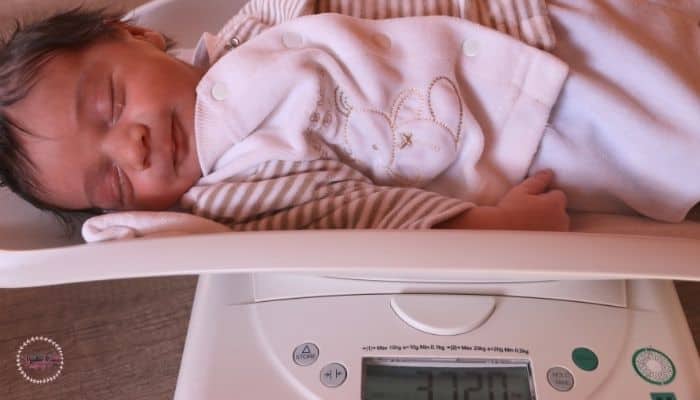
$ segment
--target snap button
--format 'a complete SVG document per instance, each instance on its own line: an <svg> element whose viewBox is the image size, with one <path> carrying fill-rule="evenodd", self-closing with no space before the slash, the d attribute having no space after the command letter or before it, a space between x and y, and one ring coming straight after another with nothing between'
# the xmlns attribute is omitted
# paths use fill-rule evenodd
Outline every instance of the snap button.
<svg viewBox="0 0 700 400"><path fill-rule="evenodd" d="M472 57L477 55L479 51L479 44L477 41L470 39L465 39L462 45L462 51L464 55L468 57Z"/></svg>
<svg viewBox="0 0 700 400"><path fill-rule="evenodd" d="M373 35L372 39L373 41L380 49L387 50L391 48L391 41L389 37L387 35L379 33L380 34L377 34Z"/></svg>
<svg viewBox="0 0 700 400"><path fill-rule="evenodd" d="M288 32L283 35L282 40L284 46L290 49L293 49L301 47L303 43L303 39L302 36L294 32Z"/></svg>
<svg viewBox="0 0 700 400"><path fill-rule="evenodd" d="M212 88L211 90L211 94L214 99L218 101L222 101L226 99L228 93L227 89L225 85L221 83L215 83Z"/></svg>
<svg viewBox="0 0 700 400"><path fill-rule="evenodd" d="M240 43L240 40L236 37L234 36L229 39L225 47L228 50L238 47Z"/></svg>

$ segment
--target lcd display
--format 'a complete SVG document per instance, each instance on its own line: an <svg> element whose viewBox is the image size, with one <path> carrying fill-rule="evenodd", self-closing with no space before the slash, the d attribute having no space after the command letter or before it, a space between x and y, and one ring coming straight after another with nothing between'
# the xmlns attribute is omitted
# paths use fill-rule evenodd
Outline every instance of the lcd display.
<svg viewBox="0 0 700 400"><path fill-rule="evenodd" d="M528 361L478 360L416 360L368 358L363 360L363 377L362 400L535 400Z"/></svg>

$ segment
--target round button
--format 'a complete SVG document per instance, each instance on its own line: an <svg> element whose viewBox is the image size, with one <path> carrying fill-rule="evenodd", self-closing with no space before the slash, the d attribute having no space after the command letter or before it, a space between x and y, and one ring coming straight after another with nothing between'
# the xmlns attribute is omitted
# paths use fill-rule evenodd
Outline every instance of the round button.
<svg viewBox="0 0 700 400"><path fill-rule="evenodd" d="M387 35L379 33L380 34L377 34L373 35L372 39L376 46L384 50L389 50L391 47L391 41L389 37Z"/></svg>
<svg viewBox="0 0 700 400"><path fill-rule="evenodd" d="M283 34L282 41L285 47L291 49L300 48L303 44L303 37L297 33L293 32L288 32Z"/></svg>
<svg viewBox="0 0 700 400"><path fill-rule="evenodd" d="M307 366L312 364L318 359L319 355L319 349L315 344L311 343L305 343L296 347L293 352L293 360L297 365L302 366Z"/></svg>
<svg viewBox="0 0 700 400"><path fill-rule="evenodd" d="M211 93L212 97L217 101L221 101L225 100L228 95L228 93L227 89L225 85L221 83L216 83L212 86Z"/></svg>
<svg viewBox="0 0 700 400"><path fill-rule="evenodd" d="M337 387L343 384L347 377L347 371L345 367L341 364L337 363L331 363L322 368L320 375L321 383L325 386L332 388Z"/></svg>
<svg viewBox="0 0 700 400"><path fill-rule="evenodd" d="M634 368L638 375L651 384L663 385L670 383L675 377L676 372L675 367L670 358L661 351L651 348L644 348L636 351L632 359Z"/></svg>
<svg viewBox="0 0 700 400"><path fill-rule="evenodd" d="M237 47L240 45L240 41L236 36L232 37L228 40L226 45L225 48L229 50Z"/></svg>
<svg viewBox="0 0 700 400"><path fill-rule="evenodd" d="M470 39L465 39L462 45L462 51L465 56L472 57L477 55L479 51L479 44L477 41Z"/></svg>
<svg viewBox="0 0 700 400"><path fill-rule="evenodd" d="M566 369L562 367L551 367L547 372L547 380L550 385L556 390L562 392L570 391L573 387L574 383L574 378L572 374Z"/></svg>
<svg viewBox="0 0 700 400"><path fill-rule="evenodd" d="M573 350L572 355L572 359L576 366L585 371L593 371L598 367L599 363L598 359L595 353L591 350L587 348L581 347Z"/></svg>

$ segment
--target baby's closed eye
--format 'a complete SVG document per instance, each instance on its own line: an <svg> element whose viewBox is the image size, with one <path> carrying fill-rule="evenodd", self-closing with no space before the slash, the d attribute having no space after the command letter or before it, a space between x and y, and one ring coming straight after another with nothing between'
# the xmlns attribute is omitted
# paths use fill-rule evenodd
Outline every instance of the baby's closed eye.
<svg viewBox="0 0 700 400"><path fill-rule="evenodd" d="M94 177L96 178L95 185L90 189L93 208L108 210L116 210L124 208L124 175L120 168L116 165L111 163L105 162L100 168L100 172Z"/></svg>
<svg viewBox="0 0 700 400"><path fill-rule="evenodd" d="M122 92L117 90L117 85L116 85L114 76L112 75L109 81L109 95L111 107L111 114L109 119L110 123L110 127L114 127L117 123L122 113L124 106L124 97Z"/></svg>
<svg viewBox="0 0 700 400"><path fill-rule="evenodd" d="M124 190L125 182L124 184L125 177L124 173L122 169L115 164L112 169L113 182L112 184L113 188L113 192L112 196L119 209L123 209L125 205L124 196Z"/></svg>

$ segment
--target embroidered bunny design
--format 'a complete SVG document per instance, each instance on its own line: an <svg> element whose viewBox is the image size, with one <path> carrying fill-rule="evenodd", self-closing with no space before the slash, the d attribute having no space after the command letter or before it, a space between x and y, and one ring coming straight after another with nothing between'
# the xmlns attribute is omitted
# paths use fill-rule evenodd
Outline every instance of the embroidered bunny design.
<svg viewBox="0 0 700 400"><path fill-rule="evenodd" d="M388 111L372 107L354 104L340 88L336 88L335 95L336 107L345 118L343 129L345 153L361 168L370 172L376 183L383 184L396 184L408 186L422 186L443 172L456 157L461 142L463 119L463 104L455 83L447 77L441 76L432 80L424 91L414 88L409 88L401 91L392 103Z"/></svg>

